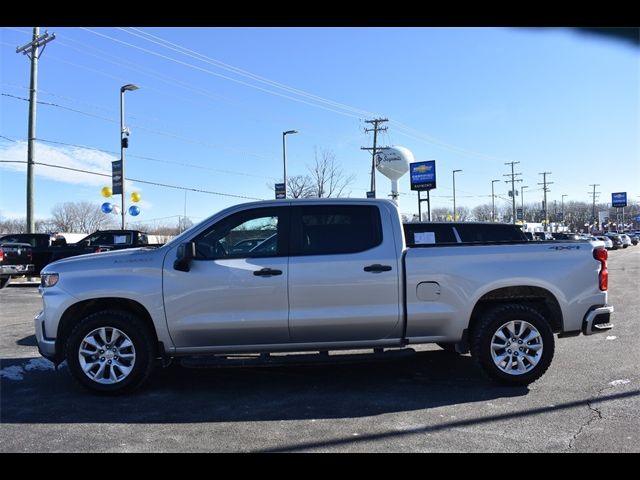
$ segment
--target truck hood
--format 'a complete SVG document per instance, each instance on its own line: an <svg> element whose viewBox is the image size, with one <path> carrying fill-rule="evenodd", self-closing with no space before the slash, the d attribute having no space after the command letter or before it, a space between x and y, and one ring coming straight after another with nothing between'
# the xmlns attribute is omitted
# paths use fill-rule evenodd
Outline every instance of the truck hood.
<svg viewBox="0 0 640 480"><path fill-rule="evenodd" d="M80 255L59 260L49 264L42 271L42 273L57 273L75 271L86 271L100 269L120 268L150 266L157 258L161 258L164 254L164 249L140 247L135 248Z"/></svg>

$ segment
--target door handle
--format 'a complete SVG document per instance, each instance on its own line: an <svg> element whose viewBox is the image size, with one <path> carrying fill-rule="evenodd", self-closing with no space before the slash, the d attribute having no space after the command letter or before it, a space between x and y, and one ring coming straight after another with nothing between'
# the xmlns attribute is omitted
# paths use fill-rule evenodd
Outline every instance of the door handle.
<svg viewBox="0 0 640 480"><path fill-rule="evenodd" d="M266 267L259 270L255 271L254 270L253 275L258 276L264 276L266 277L280 275L282 274L282 270L273 269Z"/></svg>
<svg viewBox="0 0 640 480"><path fill-rule="evenodd" d="M364 267L364 271L367 272L378 273L392 270L392 266L377 264L373 264L368 266Z"/></svg>

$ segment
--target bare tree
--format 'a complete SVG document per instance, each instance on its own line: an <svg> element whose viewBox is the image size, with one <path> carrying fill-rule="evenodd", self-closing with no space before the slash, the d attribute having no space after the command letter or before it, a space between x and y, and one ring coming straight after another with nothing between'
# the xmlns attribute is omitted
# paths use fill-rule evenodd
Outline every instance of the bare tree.
<svg viewBox="0 0 640 480"><path fill-rule="evenodd" d="M315 150L315 164L310 170L312 181L312 196L320 198L338 197L349 196L350 192L346 192L347 187L355 180L355 175L346 176L336 161L335 154L329 150L322 150L319 158L317 147Z"/></svg>
<svg viewBox="0 0 640 480"><path fill-rule="evenodd" d="M107 228L114 225L114 221L110 216L102 212L99 205L89 202L67 202L55 205L52 211L52 219L51 223L56 231L69 232L79 232L90 233L96 230Z"/></svg>
<svg viewBox="0 0 640 480"><path fill-rule="evenodd" d="M452 210L447 207L436 207L431 210L431 217L432 221L437 221L441 222L446 221L451 219L452 214Z"/></svg>
<svg viewBox="0 0 640 480"><path fill-rule="evenodd" d="M333 152L329 150L322 150L318 155L318 150L316 146L313 166L307 168L309 173L305 175L287 176L287 196L291 198L318 198L341 197L348 197L351 192L346 190L355 179L355 175L346 175L338 163ZM270 190L274 190L274 185L269 185Z"/></svg>
<svg viewBox="0 0 640 480"><path fill-rule="evenodd" d="M292 198L306 198L315 197L312 185L313 181L310 176L306 175L295 175L287 178L287 189L288 195Z"/></svg>
<svg viewBox="0 0 640 480"><path fill-rule="evenodd" d="M472 212L473 218L477 221L488 222L492 220L492 204L483 204L477 206L473 208Z"/></svg>

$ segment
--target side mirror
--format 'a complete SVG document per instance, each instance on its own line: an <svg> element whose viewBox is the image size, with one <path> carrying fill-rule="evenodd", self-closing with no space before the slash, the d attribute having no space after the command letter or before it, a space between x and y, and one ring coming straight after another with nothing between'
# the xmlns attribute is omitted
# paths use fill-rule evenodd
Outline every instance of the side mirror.
<svg viewBox="0 0 640 480"><path fill-rule="evenodd" d="M177 257L173 265L175 270L186 272L190 271L190 263L191 259L195 258L196 254L196 249L195 242L187 242L180 245L177 250Z"/></svg>

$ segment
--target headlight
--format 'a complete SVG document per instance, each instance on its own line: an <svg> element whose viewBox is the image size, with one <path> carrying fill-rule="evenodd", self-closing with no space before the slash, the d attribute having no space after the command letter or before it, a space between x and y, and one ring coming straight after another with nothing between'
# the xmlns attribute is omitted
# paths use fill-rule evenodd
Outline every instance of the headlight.
<svg viewBox="0 0 640 480"><path fill-rule="evenodd" d="M41 282L40 286L44 288L49 287L56 285L59 279L59 274L57 273L48 273L46 274L42 274L41 277Z"/></svg>

